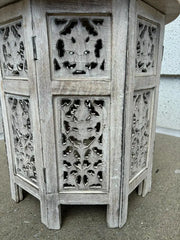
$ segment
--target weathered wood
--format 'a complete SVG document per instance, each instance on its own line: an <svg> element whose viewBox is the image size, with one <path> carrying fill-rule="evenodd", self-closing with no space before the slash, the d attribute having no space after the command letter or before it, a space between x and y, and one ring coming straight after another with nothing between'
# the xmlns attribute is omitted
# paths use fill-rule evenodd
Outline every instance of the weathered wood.
<svg viewBox="0 0 180 240"><path fill-rule="evenodd" d="M54 134L54 124L53 113L52 96L51 81L49 63L49 55L48 48L42 48L43 45L48 47L48 41L46 20L45 15L46 13L40 0L39 2L34 1L32 4L32 11L33 25L34 27L33 32L36 37L36 41L37 55L38 60L36 62L37 81L38 97L40 116L40 124L42 141L42 145L43 161L44 167L46 174L46 189L47 193L57 193L58 186L57 185L57 174L56 170L57 168L55 159L56 159L55 139ZM39 28L44 29L43 31L39 31Z"/></svg>
<svg viewBox="0 0 180 240"><path fill-rule="evenodd" d="M156 123L157 111L158 103L157 105L158 99L159 87L160 75L161 65L162 59L163 49L164 29L165 19L165 15L159 13L159 12L148 6L147 6L145 12L146 10L146 16L151 20L158 23L160 29L159 31L159 35L158 44L159 48L157 50L157 66L156 73L155 77L156 85L154 92L154 96L152 108L152 121L150 137L149 144L149 150L148 171L146 179L144 181L142 192L142 196L144 197L147 193L151 191L152 177L152 169L153 159L154 147L155 135ZM139 3L140 7L139 8L139 13L140 15L143 10L141 9L144 7L142 3Z"/></svg>
<svg viewBox="0 0 180 240"><path fill-rule="evenodd" d="M70 96L66 96L64 97L57 97L54 99L56 120L56 137L58 168L59 191L67 191L67 193L79 190L93 192L99 191L104 192L108 192L109 178L109 118L110 106L108 97ZM90 114L92 110L94 114Z"/></svg>
<svg viewBox="0 0 180 240"><path fill-rule="evenodd" d="M156 70L154 73L154 79L156 83L155 87L153 91L153 101L151 105L151 118L150 122L151 126L150 125L149 139L149 143L147 159L147 168L148 170L147 175L144 181L142 191L142 196L144 196L151 190L152 174L152 162L154 149L155 127L155 121L157 113L157 101L158 89L159 85L160 71L162 56L162 47L163 41L162 43L164 28L164 22L165 16L147 5L139 1L138 2L138 8L137 15L143 16L148 19L149 19L150 22L157 24L158 34L157 32L158 39L156 42L155 50L154 53L156 57L155 62L156 66ZM151 79L149 76L149 81L150 83Z"/></svg>
<svg viewBox="0 0 180 240"><path fill-rule="evenodd" d="M75 95L73 94L82 95L87 95L91 96L96 95L102 95L106 96L110 95L111 91L111 83L108 81L98 81L100 80L92 81L88 81L84 80L86 81L52 81L52 85L51 83L52 89L52 94L55 95Z"/></svg>
<svg viewBox="0 0 180 240"><path fill-rule="evenodd" d="M42 223L43 223L50 229L60 229L61 225L61 219L59 201L58 197L59 198L58 194L51 194L47 193L49 194L43 194L41 197L40 203L41 213L41 219Z"/></svg>
<svg viewBox="0 0 180 240"><path fill-rule="evenodd" d="M132 110L133 110L132 106L134 86L134 66L135 60L134 62L135 56L135 29L134 25L136 14L136 2L135 0L131 0L129 4L129 16L128 14L129 19L128 32L128 36L132 36L128 38L127 49L126 70L125 87L124 106L127 106L124 108L123 125L123 149L121 173L122 177L121 178L121 190L120 188L121 194L120 204L119 219L119 227L122 227L125 223L127 219L128 204L129 184L129 171L130 159L131 137L131 128Z"/></svg>
<svg viewBox="0 0 180 240"><path fill-rule="evenodd" d="M28 82L30 99L31 109L32 130L33 134L34 149L35 157L35 163L37 175L38 190L39 190L37 198L40 198L42 195L46 194L46 187L44 177L44 170L43 172L44 166L42 148L41 130L40 121L40 115L38 93L36 66L36 62L34 60L34 51L33 47L32 38L34 35L32 23L33 21L32 10L31 1L27 0L25 0L24 5L25 3L25 10L24 8L25 13L24 22L25 20L26 27L24 31L25 37L25 45L29 47L26 51L27 58L28 62L28 78L29 76Z"/></svg>
<svg viewBox="0 0 180 240"><path fill-rule="evenodd" d="M161 50L164 25L164 15L142 2L133 0L130 2L129 19L129 39L128 44L126 89L125 112L125 131L124 135L125 139L124 143L125 149L124 164L126 179L124 183L124 188L122 191L124 194L124 207L122 207L122 214L120 211L120 227L126 222L128 202L128 195L139 185L138 190L138 194L144 196L150 189L151 184L152 162L152 157L153 151L152 146L153 142L152 137L155 133L155 128L152 127L152 121L155 127L154 118L157 111L153 109L157 103L157 98L155 98L156 93L153 91L159 84L159 74L160 62L156 60L161 58L162 54ZM150 37L152 38L148 46L153 45L152 59L148 57L147 51L149 51L148 47L141 48L141 42L146 35L146 30L144 27L144 35L141 40L138 39L139 29L147 24L147 28L156 30L153 41L153 33ZM159 24L161 24L161 32L159 32ZM129 186L127 186L128 178L130 179ZM137 51L145 51L140 53L139 57ZM141 98L146 99L144 104ZM158 43L159 35L160 33L160 40ZM143 67L146 63L148 67ZM147 38L145 45L148 41L148 40Z"/></svg>
<svg viewBox="0 0 180 240"><path fill-rule="evenodd" d="M121 174L122 142L123 117L124 97L124 84L125 80L126 58L127 30L128 22L128 2L124 0L121 1L115 0L112 3L112 14L113 18L112 31L112 72L111 95L111 131L110 144L111 148L110 157L110 175L109 204L107 208L107 221L109 227L118 227L119 223L119 213L120 209L119 202L121 205L122 197L124 197L120 193L120 181L125 177Z"/></svg>
<svg viewBox="0 0 180 240"><path fill-rule="evenodd" d="M83 193L79 191L80 192L69 193L65 192L61 192L59 196L59 198L60 204L75 205L107 205L109 202L109 197L107 193L97 192L91 193L88 191Z"/></svg>
<svg viewBox="0 0 180 240"><path fill-rule="evenodd" d="M92 14L82 15L84 16L78 15L71 16L65 15L54 15L49 14L47 18L50 54L51 54L50 64L52 80L62 80L75 81L80 80L84 81L93 80L110 79L111 68L110 63L111 57L111 20L110 16L106 14L98 16L98 21ZM71 29L71 34L66 28L66 24L58 24L62 20L70 24L72 20L75 27ZM88 25L91 21L95 23L96 29L91 34L90 30L86 30ZM92 52L95 51L96 62L92 60L94 60ZM57 51L57 47L59 47L59 51ZM61 38L58 38L60 34Z"/></svg>
<svg viewBox="0 0 180 240"><path fill-rule="evenodd" d="M149 77L143 76L144 77L140 76L142 77L136 77L133 86L134 84L134 89L137 90L150 89L155 87L157 83L155 78L153 77L155 76L147 76Z"/></svg>
<svg viewBox="0 0 180 240"><path fill-rule="evenodd" d="M21 189L20 187L28 191L38 198L39 198L39 190L35 190L35 194L33 191L31 185L38 187L33 182L24 177L20 176L22 179L16 177L16 165L14 157L15 154L13 144L14 146L12 135L13 135L11 127L10 116L12 113L8 107L8 100L15 101L19 101L20 104L25 104L26 103L30 104L30 110L29 114L31 127L33 134L34 141L33 142L33 146L35 153L35 159L38 159L36 169L38 173L38 185L41 185L41 178L40 178L42 170L41 154L40 147L39 148L41 138L39 133L38 124L39 124L38 117L38 102L35 97L37 93L36 90L36 79L35 66L33 61L32 40L31 11L30 2L28 0L19 2L12 6L12 5L6 7L0 10L2 14L1 13L2 25L10 26L6 24L10 24L11 30L12 31L10 37L14 36L18 37L18 34L21 34L21 40L20 44L17 41L15 47L16 50L19 44L20 48L20 52L22 59L24 56L22 55L26 54L26 59L28 67L25 77L19 71L18 76L15 72L13 75L8 73L3 72L3 78L1 83L4 93L5 91L6 108L8 111L7 119L9 126L9 134L5 134L6 137L11 136L8 142L8 146L11 141L11 150L8 150L9 160L9 168L12 164L11 179L12 177L14 182L12 185L17 189ZM15 106L15 115L19 111L18 115L17 115L21 123L20 107L17 111L17 104L13 103L13 109ZM16 29L23 29L13 33L13 27L17 24ZM19 195L18 199L22 199L22 190ZM12 189L12 196L15 200L14 194ZM21 131L25 134L23 127ZM13 19L8 23L5 22L9 22L9 19ZM22 9L24 10L23 15L22 14ZM26 46L30 46L27 49ZM14 52L10 55L14 54L16 53ZM18 57L16 61L19 61ZM5 115L3 119L6 119ZM4 111L4 116L6 111ZM22 15L22 18L19 17ZM6 11L6 15L4 14ZM13 95L15 94L19 96ZM25 145L24 148L25 151Z"/></svg>
<svg viewBox="0 0 180 240"><path fill-rule="evenodd" d="M10 174L10 178L11 194L13 200L17 202L21 201L23 198L22 188L21 188L16 184L14 176L14 163L13 158L14 158L11 144L12 142L9 125L7 109L6 102L6 97L3 91L3 86L2 81L3 83L3 78L2 73L0 77L1 85L1 101L3 117L4 127L6 143L7 153L9 170ZM13 11L11 7L7 7L6 9L0 9L0 21L1 25L8 21L10 17L11 18L17 18L17 17L19 13L19 9L22 9L23 7L22 3L18 3L13 7Z"/></svg>
<svg viewBox="0 0 180 240"><path fill-rule="evenodd" d="M144 182L142 181L146 178L147 174L147 169L144 170L139 173L138 174L134 179L131 179L133 180L129 182L129 194L139 185Z"/></svg>
<svg viewBox="0 0 180 240"><path fill-rule="evenodd" d="M180 7L179 2L176 0L170 0L172 1L166 0L158 0L160 1L152 0L144 0L144 2L145 2L154 8L158 10L166 15L165 17L166 24L172 21L179 15ZM2 7L17 1L18 0L0 0L0 7ZM104 10L101 5L101 2L95 1L93 1L93 4L99 7L101 7L102 10ZM73 2L69 4L66 3L68 2L63 2L68 5L67 6L71 7L75 10L74 6L72 4ZM82 6L82 4L78 3L77 6L76 13ZM106 5L110 6L111 1L109 1L107 0ZM91 8L91 4L90 5L89 3L88 8ZM60 5L56 5L57 9L59 6Z"/></svg>
<svg viewBox="0 0 180 240"><path fill-rule="evenodd" d="M29 97L30 93L29 90L29 86L27 82L27 81L12 80L8 80L3 80L2 84L3 90L6 93L10 93L20 95L26 96L28 95ZM13 81L13 85L12 82L12 81Z"/></svg>
<svg viewBox="0 0 180 240"><path fill-rule="evenodd" d="M99 1L95 0L90 1L88 0L78 0L78 2L75 0L71 0L67 1L63 0L54 0L53 2L48 0L41 0L39 4L44 5L45 11L47 11L49 13L60 14L64 13L68 14L70 13L74 15L78 14L95 13L96 16L98 16L104 13L111 13L111 1L107 0L103 0Z"/></svg>
<svg viewBox="0 0 180 240"><path fill-rule="evenodd" d="M49 229L59 229L61 225L61 204L92 204L107 205L107 223L110 228L122 227L127 220L128 198L129 194L138 186L138 195L145 196L151 188L152 162L160 69L162 53L162 44L165 18L163 14L139 0L104 0L100 1L94 0L55 0L51 1L45 0L36 1L22 0L0 9L0 15L1 97L10 176L10 181L12 198L17 202L23 199L23 189L40 200L41 220Z"/></svg>
<svg viewBox="0 0 180 240"><path fill-rule="evenodd" d="M40 199L39 192L39 187L38 189L37 185L33 185L30 181L29 183L25 178L24 180L22 176L21 179L19 176L15 176L14 178L17 185L22 188L22 189L26 191L38 199Z"/></svg>

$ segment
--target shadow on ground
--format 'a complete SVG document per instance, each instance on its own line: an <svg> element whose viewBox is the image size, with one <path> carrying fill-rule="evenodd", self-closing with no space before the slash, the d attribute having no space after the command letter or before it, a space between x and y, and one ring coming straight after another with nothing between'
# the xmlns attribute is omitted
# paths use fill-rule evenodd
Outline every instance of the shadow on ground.
<svg viewBox="0 0 180 240"><path fill-rule="evenodd" d="M50 239L54 240L58 239L65 240L149 240L180 240L180 229L179 225L180 219L179 207L180 199L180 175L178 169L180 169L180 138L157 134L156 139L154 159L152 192L148 194L145 198L138 196L135 190L129 197L129 206L127 224L121 229L108 229L106 225L106 206L63 206L62 211L63 223L61 230L48 230L40 221L40 214L39 201L27 193L24 200L20 203L16 203L11 200L10 192L8 168L4 145L3 141L0 141L0 177L1 181L0 188L0 240L13 240Z"/></svg>

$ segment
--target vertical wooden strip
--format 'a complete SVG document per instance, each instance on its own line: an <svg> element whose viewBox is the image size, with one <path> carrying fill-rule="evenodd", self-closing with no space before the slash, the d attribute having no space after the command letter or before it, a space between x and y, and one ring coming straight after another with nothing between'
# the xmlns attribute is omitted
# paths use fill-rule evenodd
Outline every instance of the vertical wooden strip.
<svg viewBox="0 0 180 240"><path fill-rule="evenodd" d="M111 95L111 122L110 145L110 185L109 200L109 204L107 208L107 221L109 227L118 227L119 223L119 214L120 184L120 178L123 179L120 173L121 169L122 145L122 126L123 120L124 96L124 84L125 80L126 60L127 29L128 25L128 1L124 0L112 0L112 15L113 19L112 24L112 72Z"/></svg>
<svg viewBox="0 0 180 240"><path fill-rule="evenodd" d="M57 170L56 159L55 140L54 131L53 108L52 90L51 86L50 67L49 61L48 40L46 20L46 14L43 3L40 0L39 2L32 0L32 6L33 30L33 34L36 38L36 75L37 79L36 86L37 90L36 101L38 102L39 116L39 126L41 138L40 140L42 141L41 150L43 161L41 165L42 181L42 187L40 193L41 220L48 228L53 229L60 229L59 207L58 192ZM38 30L43 29L43 32ZM45 48L41 46L46 46Z"/></svg>
<svg viewBox="0 0 180 240"><path fill-rule="evenodd" d="M28 64L28 85L30 97L31 115L32 124L33 138L35 157L35 164L37 172L38 182L39 189L40 195L45 191L45 186L43 174L43 161L42 150L41 133L39 115L39 107L38 96L37 81L35 63L33 53L32 37L33 35L32 17L31 8L31 4L30 0L24 0L24 16L23 20L24 24L24 32L25 40L26 52Z"/></svg>
<svg viewBox="0 0 180 240"><path fill-rule="evenodd" d="M34 28L34 36L36 36L37 60L36 62L37 80L38 96L40 116L40 121L42 141L42 148L44 164L44 168L46 168L46 187L47 193L56 193L58 189L57 182L56 154L55 145L54 127L53 112L52 91L51 86L50 65L49 60L48 41L48 37L47 33L48 33L46 21L46 13L44 8L44 4L40 1L32 1L33 24ZM44 31L40 31L41 28ZM45 48L42 46L46 46Z"/></svg>
<svg viewBox="0 0 180 240"><path fill-rule="evenodd" d="M127 56L126 67L126 71L125 94L125 105L124 116L123 139L123 151L121 171L121 184L120 193L121 199L120 197L119 227L122 227L125 223L127 219L128 204L129 184L129 163L130 159L131 137L131 128L132 122L133 100L134 82L135 84L134 77L135 58L136 34L136 23L135 18L136 20L136 0L132 0L130 1L129 10L129 14L128 37Z"/></svg>

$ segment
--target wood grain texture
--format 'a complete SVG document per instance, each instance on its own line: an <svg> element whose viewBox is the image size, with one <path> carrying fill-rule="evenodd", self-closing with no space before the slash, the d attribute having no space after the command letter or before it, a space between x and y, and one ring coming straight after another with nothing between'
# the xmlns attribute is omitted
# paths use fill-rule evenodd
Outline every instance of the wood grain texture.
<svg viewBox="0 0 180 240"><path fill-rule="evenodd" d="M147 176L148 171L146 168L145 170L139 173L136 177L136 178L131 181L130 180L129 187L129 195L139 184L140 186L140 188L144 186L141 186L142 183L142 185L144 184L143 181ZM143 190L144 189L141 189L141 193Z"/></svg>
<svg viewBox="0 0 180 240"><path fill-rule="evenodd" d="M109 198L107 193L98 193L94 192L94 193L85 192L83 193L70 193L72 194L66 193L60 193L59 198L60 204L75 205L107 205L109 201Z"/></svg>
<svg viewBox="0 0 180 240"><path fill-rule="evenodd" d="M40 2L33 1L32 4L33 23L34 27L33 32L36 37L37 56L38 60L36 62L37 84L38 97L40 116L40 125L42 141L42 147L44 166L46 173L46 189L47 193L56 193L58 188L57 186L56 157L55 143L54 130L53 109L52 100L52 94L50 73L49 60L49 55L48 48L42 48L42 45L48 46L47 31L46 19L45 15L46 13L43 8ZM39 31L40 28L45 30Z"/></svg>
<svg viewBox="0 0 180 240"><path fill-rule="evenodd" d="M127 37L128 15L128 2L124 0L113 0L112 3L112 17L113 15L112 24L112 73L111 96L111 128L110 145L111 149L110 156L110 179L109 200L109 204L107 208L107 222L109 227L118 227L119 223L119 213L120 209L119 204L121 200L122 196L120 193L120 182L122 178L121 171L122 145L122 130L123 118L124 96L124 89L126 62L126 51Z"/></svg>
<svg viewBox="0 0 180 240"><path fill-rule="evenodd" d="M53 210L53 203L55 207L56 207L55 201L58 189L57 165L56 164L56 151L54 142L55 138L54 125L53 100L53 95L87 95L87 90L89 90L91 94L98 95L109 95L110 84L105 85L105 80L104 82L102 78L102 85L97 77L97 87L96 85L92 87L92 82L82 83L82 87L79 82L72 79L73 83L68 80L68 84L62 81L52 81L50 72L50 68L49 53L48 49L41 49L42 44L48 47L47 29L46 14L47 12L52 14L65 13L69 14L69 9L71 9L69 3L64 3L65 8L58 2L56 7L56 1L52 4L48 2L44 6L42 2L38 2L33 1L33 11L34 35L36 36L37 54L37 59L36 64L37 72L38 92L39 96L40 116L41 130L43 146L44 166L44 171L46 178L47 194L41 194L41 210L42 222L46 224L50 228L55 228L60 227L60 223L59 219L55 222L51 213L47 208ZM100 15L99 14L98 9L91 1L91 8L87 7L90 2L86 1L86 8L83 3L80 15L88 14L96 11L96 16ZM45 31L39 33L39 28L45 29ZM94 194L97 202L99 202L99 197ZM81 195L77 194L77 199L81 200ZM88 201L88 196L84 195L84 200ZM52 201L48 198L48 194L52 196ZM55 212L58 219L58 207ZM75 11L77 7L74 5L75 8L71 8ZM76 17L80 9L75 13ZM68 13L66 9L65 10L67 4L68 8ZM69 195L70 200L72 195ZM106 9L106 6L103 8Z"/></svg>
<svg viewBox="0 0 180 240"><path fill-rule="evenodd" d="M153 77L155 76L147 76L149 77L144 76L142 77L136 77L135 79L134 86L134 90L137 90L150 89L155 87L157 83L155 78Z"/></svg>
<svg viewBox="0 0 180 240"><path fill-rule="evenodd" d="M2 69L0 78L2 106L9 167L12 198L17 202L23 199L22 188L40 200L41 220L49 229L59 229L61 225L61 204L107 204L107 223L110 228L121 227L127 222L128 196L139 185L138 194L144 196L151 190L152 163L160 70L162 54L162 46L165 16L140 0L104 0L100 1L94 0L55 0L51 1L45 0L36 1L23 0L0 9L0 21L2 48L1 57L9 69ZM11 113L8 109L7 96L23 100L27 98L30 105L29 118L32 123L32 130L35 160L37 175L37 184L25 175L16 173L15 157L12 126L9 121ZM7 38L13 42L17 37L13 54L17 52L16 47L21 45L20 53L22 64L15 57L9 66L7 59L12 57L7 51L8 47ZM137 142L136 161L132 159L134 132ZM27 58L28 71L23 73L25 62ZM22 40L26 50L22 48ZM14 77L12 70L16 68ZM130 173L130 165L134 169ZM20 115L27 116L19 111ZM21 27L17 21L21 21ZM13 111L16 106L12 105Z"/></svg>
<svg viewBox="0 0 180 240"><path fill-rule="evenodd" d="M88 1L90 0L77 0L79 1L73 0L67 0L69 1L62 0L48 1L41 0L40 3L40 4L44 4L45 10L49 12L50 13L70 13L74 15L74 14L85 13L94 13L98 15L100 14L107 13L111 13L111 1L107 0L98 1L96 0Z"/></svg>
<svg viewBox="0 0 180 240"><path fill-rule="evenodd" d="M161 12L165 14L166 16L165 21L166 19L166 24L174 20L178 15L180 10L180 6L178 1L176 0L168 1L170 0L158 0L160 1L152 0L142 0L154 8L159 10ZM16 0L0 0L0 7L2 7L14 2L16 2ZM97 6L101 6L101 2L99 2L95 0L94 2L93 0L93 4ZM106 0L106 4L110 7L109 8L111 7L111 2L107 0ZM78 4L77 8L78 8L82 5ZM71 5L73 2L74 1L71 1ZM58 4L59 0L57 3ZM66 1L65 3L67 3ZM90 5L89 6L90 8Z"/></svg>
<svg viewBox="0 0 180 240"><path fill-rule="evenodd" d="M136 78L134 75L135 83L135 87L134 91L138 89L149 89L154 86L154 91L156 91L156 87L158 87L159 81L159 77L157 73L158 72L160 67L158 59L162 57L160 51L162 51L162 41L161 43L162 31L160 35L160 30L163 31L164 25L164 16L160 13L154 9L147 5L139 1L137 1L137 6L136 19L146 19L143 24L146 24L146 20L149 23L155 23L157 27L158 25L156 32L157 32L157 36L155 37L159 40L156 40L156 46L154 47L155 51L151 54L155 55L155 61L154 63L156 71L153 72L153 75L151 71L149 72L141 73L141 77L137 76L135 72ZM154 108L157 103L154 102L154 96L150 108L151 114L149 123L150 125L149 142L148 146L147 163L148 163L147 167L149 170L149 167L152 163L152 157L150 157L150 155L152 156L152 148L151 150L152 142L152 135L153 131L152 124L154 125L154 114L155 116ZM138 36L139 32L138 33L139 29L135 26L136 32L136 36ZM136 21L137 25L138 24L140 22ZM145 59L146 57L146 52L145 54ZM137 41L134 42L137 44Z"/></svg>
<svg viewBox="0 0 180 240"><path fill-rule="evenodd" d="M27 180L22 178L23 177L15 176L15 178L16 184L24 190L26 191L38 199L40 199L39 190L37 186L38 185L32 185L32 183L28 183L28 181Z"/></svg>
<svg viewBox="0 0 180 240"><path fill-rule="evenodd" d="M119 227L122 227L125 223L127 219L128 204L129 184L129 169L130 159L131 137L131 123L133 107L132 108L134 85L135 85L134 78L135 53L135 38L136 40L135 31L135 27L134 25L136 13L136 2L135 0L131 0L129 4L129 17L128 34L127 57L126 63L127 67L126 69L125 92L125 101L124 105L125 107L124 111L123 128L123 153L122 158L121 175L122 173L121 182L121 197L120 201L119 222Z"/></svg>
<svg viewBox="0 0 180 240"><path fill-rule="evenodd" d="M59 201L59 195L54 193L53 194L49 194L49 193L47 194L43 194L45 195L41 196L40 204L41 214L41 222L46 225L49 229L60 229L61 223L61 219Z"/></svg>
<svg viewBox="0 0 180 240"><path fill-rule="evenodd" d="M11 80L3 80L2 84L3 90L6 93L10 93L24 96L28 96L30 95L29 86L28 82L26 81L13 80L15 79Z"/></svg>
<svg viewBox="0 0 180 240"><path fill-rule="evenodd" d="M25 0L24 3L24 11L25 31L25 45L28 46L27 50L26 50L28 65L29 70L28 73L28 82L30 99L31 109L31 115L33 128L34 144L34 148L36 163L37 178L38 182L39 194L39 198L41 197L40 196L46 193L46 189L43 170L44 168L42 149L41 129L40 126L40 115L38 93L36 65L35 64L33 50L32 38L34 35L32 23L33 21L31 1L27 0Z"/></svg>
<svg viewBox="0 0 180 240"><path fill-rule="evenodd" d="M111 84L110 82L101 80L102 81L96 80L98 81L89 81L83 80L85 81L52 81L51 85L52 89L52 94L55 95L90 95L88 96L95 95L102 95L107 96L111 94Z"/></svg>

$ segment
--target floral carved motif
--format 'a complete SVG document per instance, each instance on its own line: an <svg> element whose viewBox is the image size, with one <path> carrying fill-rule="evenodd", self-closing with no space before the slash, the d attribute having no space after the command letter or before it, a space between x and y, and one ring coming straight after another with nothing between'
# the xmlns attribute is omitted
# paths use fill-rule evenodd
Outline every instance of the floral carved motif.
<svg viewBox="0 0 180 240"><path fill-rule="evenodd" d="M158 35L158 28L156 25L141 19L139 19L137 24L137 37L136 56L136 73L146 74L151 75L155 74L156 68L157 55Z"/></svg>
<svg viewBox="0 0 180 240"><path fill-rule="evenodd" d="M151 106L152 92L150 91L136 91L134 95L134 106L132 124L131 152L130 171L130 179L132 179L138 173L143 169L146 167L147 162L148 146L149 142L150 120L150 111Z"/></svg>
<svg viewBox="0 0 180 240"><path fill-rule="evenodd" d="M22 21L18 19L18 21L0 27L0 48L2 63L2 67L4 75L5 76L19 76L26 77L28 68L25 54L25 50L24 41Z"/></svg>
<svg viewBox="0 0 180 240"><path fill-rule="evenodd" d="M106 188L107 174L106 175L107 154L108 150L107 145L107 129L108 131L107 117L108 101L101 98L68 98L70 97L60 99L61 131L60 146L57 147L60 149L60 168L63 169L61 173L62 178L61 181L61 189L73 189L86 190L100 189L102 190Z"/></svg>
<svg viewBox="0 0 180 240"><path fill-rule="evenodd" d="M65 17L53 17L55 16L49 18L50 30L50 40L52 55L52 65L54 76L57 77L71 78L75 77L75 78L99 76L108 76L110 68L110 61L109 63L110 55L110 18L108 17Z"/></svg>
<svg viewBox="0 0 180 240"><path fill-rule="evenodd" d="M30 117L30 107L29 98L13 96L14 95L8 95L8 99L7 100L10 118L11 119L9 119L12 130L13 138L13 146L15 158L15 170L17 174L22 176L34 183L38 182L37 181L37 177L35 163L34 149L33 142L33 138L31 122Z"/></svg>

